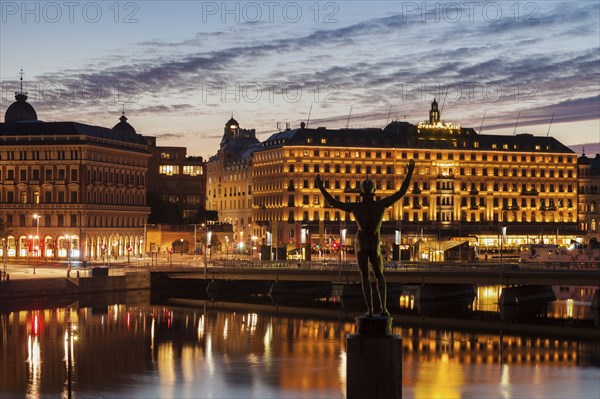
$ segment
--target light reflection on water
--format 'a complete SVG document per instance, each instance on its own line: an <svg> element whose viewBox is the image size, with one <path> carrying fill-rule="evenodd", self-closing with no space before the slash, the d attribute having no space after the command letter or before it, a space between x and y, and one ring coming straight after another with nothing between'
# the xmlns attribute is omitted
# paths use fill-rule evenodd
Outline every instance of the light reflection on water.
<svg viewBox="0 0 600 399"><path fill-rule="evenodd" d="M316 398L345 397L346 335L353 332L352 312L326 307L311 309L260 304L190 301L185 307L172 305L151 306L147 300L133 302L109 306L10 312L0 315L0 393L2 397L66 397L67 354L66 325L70 320L77 330L77 340L71 340L73 371L73 397L203 398L207 397ZM394 333L403 335L403 397L437 398L595 397L600 390L600 329L593 322L589 306L578 301L564 299L548 306L547 318L579 320L584 325L575 331L556 323L544 327L551 336L532 336L523 332L537 327L496 318L488 321L495 314L487 309L497 303L498 290L482 287L469 312L478 312L476 318L461 320L462 312L454 323L447 312L419 315L413 298L399 299Z"/></svg>

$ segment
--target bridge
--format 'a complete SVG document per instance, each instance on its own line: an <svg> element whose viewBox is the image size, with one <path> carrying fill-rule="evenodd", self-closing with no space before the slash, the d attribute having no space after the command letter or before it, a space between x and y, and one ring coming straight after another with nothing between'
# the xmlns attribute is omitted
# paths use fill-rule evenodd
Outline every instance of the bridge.
<svg viewBox="0 0 600 399"><path fill-rule="evenodd" d="M578 269L557 266L540 268L523 267L515 264L487 266L446 264L432 264L424 265L406 264L401 267L386 268L385 273L387 283L416 284L461 284L484 285L544 285L577 286L600 286L600 269ZM283 263L239 263L234 266L228 263L220 266L177 268L165 267L155 268L151 270L172 279L283 281L338 282L355 283L360 282L360 275L356 264L338 263L321 264Z"/></svg>

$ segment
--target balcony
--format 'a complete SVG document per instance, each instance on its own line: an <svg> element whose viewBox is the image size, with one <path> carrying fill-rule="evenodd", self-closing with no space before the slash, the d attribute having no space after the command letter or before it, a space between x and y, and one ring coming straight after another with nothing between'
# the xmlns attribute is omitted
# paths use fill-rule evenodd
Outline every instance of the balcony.
<svg viewBox="0 0 600 399"><path fill-rule="evenodd" d="M470 190L469 193L469 195L478 195L479 193L479 191L477 190Z"/></svg>
<svg viewBox="0 0 600 399"><path fill-rule="evenodd" d="M502 210L508 210L515 211L520 210L520 206L514 205L510 206L503 206Z"/></svg>

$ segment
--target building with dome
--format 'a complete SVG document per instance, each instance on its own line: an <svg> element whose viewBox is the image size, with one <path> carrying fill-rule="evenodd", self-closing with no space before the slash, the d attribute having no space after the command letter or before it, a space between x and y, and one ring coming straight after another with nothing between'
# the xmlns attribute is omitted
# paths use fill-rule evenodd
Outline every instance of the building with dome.
<svg viewBox="0 0 600 399"><path fill-rule="evenodd" d="M208 173L207 188L207 209L211 211L217 211L219 222L231 224L233 229L232 236L228 236L223 244L232 248L221 248L223 252L227 251L231 252L240 251L247 252L251 250L252 238L258 232L254 223L252 199L253 192L252 181L252 153L260 147L260 143L256 137L255 129L243 129L233 117L226 122L218 153L208 159L207 168Z"/></svg>
<svg viewBox="0 0 600 399"><path fill-rule="evenodd" d="M10 259L48 259L97 260L141 254L144 229L150 210L146 205L148 161L150 157L145 140L128 122L124 114L112 129L75 122L46 122L39 120L35 109L27 101L27 95L22 88L15 96L16 101L8 107L0 127L0 219L5 224L2 253Z"/></svg>

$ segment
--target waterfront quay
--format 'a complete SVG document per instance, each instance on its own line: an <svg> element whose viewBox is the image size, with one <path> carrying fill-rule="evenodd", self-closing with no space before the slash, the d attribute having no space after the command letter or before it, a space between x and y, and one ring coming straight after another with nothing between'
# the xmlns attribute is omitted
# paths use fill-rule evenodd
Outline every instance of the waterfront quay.
<svg viewBox="0 0 600 399"><path fill-rule="evenodd" d="M99 264L75 265L67 276L66 264L52 263L35 265L35 274L33 265L22 263L7 264L6 274L9 278L0 282L0 300L81 294L94 292L125 291L144 289L198 289L203 290L207 288L224 292L241 288L249 292L272 292L277 284L276 292L294 295L297 283L314 290L318 287L340 287L356 285L360 282L360 274L354 262L315 262L281 261L267 262L225 259L208 262L190 257L184 261L156 264L142 260L125 263L114 263L109 266ZM386 264L385 274L388 285L402 286L451 285L481 286L488 285L511 286L575 286L600 287L600 270L596 264L547 264L445 263L400 262Z"/></svg>

